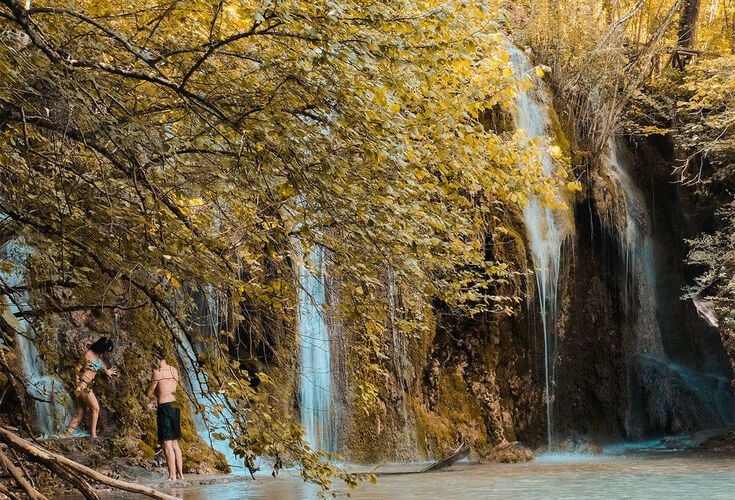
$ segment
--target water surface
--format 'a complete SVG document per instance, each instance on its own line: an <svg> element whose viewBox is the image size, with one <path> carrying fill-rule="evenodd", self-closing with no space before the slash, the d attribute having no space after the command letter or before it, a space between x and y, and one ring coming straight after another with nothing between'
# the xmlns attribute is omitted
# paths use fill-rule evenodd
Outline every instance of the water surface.
<svg viewBox="0 0 735 500"><path fill-rule="evenodd" d="M517 464L457 465L448 471L422 475L408 474L380 476L376 485L365 483L351 492L352 498L361 499L508 499L700 499L735 499L735 460L730 456L688 453L639 454L617 456L561 455L543 456L529 463ZM275 480L269 477L247 482L203 486L171 492L188 500L283 499L306 499L317 498L317 488L303 483L298 477L285 473ZM340 494L346 493L345 488L337 488Z"/></svg>

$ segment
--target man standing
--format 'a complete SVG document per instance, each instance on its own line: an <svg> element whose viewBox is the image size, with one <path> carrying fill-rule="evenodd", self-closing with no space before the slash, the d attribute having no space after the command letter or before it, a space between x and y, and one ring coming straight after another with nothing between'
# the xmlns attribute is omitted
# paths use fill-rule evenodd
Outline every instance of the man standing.
<svg viewBox="0 0 735 500"><path fill-rule="evenodd" d="M147 397L157 404L157 419L158 439L164 450L168 468L168 480L183 479L182 453L177 441L181 438L180 421L180 409L173 405L176 400L175 394L179 381L178 369L168 364L165 358L165 350L160 347L156 347L154 352L158 361L158 368L153 369L150 382L146 392Z"/></svg>

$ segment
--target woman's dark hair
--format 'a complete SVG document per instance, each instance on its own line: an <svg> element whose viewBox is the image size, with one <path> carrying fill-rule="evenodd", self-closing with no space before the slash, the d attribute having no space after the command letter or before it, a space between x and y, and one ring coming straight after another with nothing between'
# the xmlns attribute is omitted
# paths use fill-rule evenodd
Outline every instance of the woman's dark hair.
<svg viewBox="0 0 735 500"><path fill-rule="evenodd" d="M105 336L103 336L89 346L90 350L99 355L101 355L107 352L111 352L113 350L114 346L113 342Z"/></svg>

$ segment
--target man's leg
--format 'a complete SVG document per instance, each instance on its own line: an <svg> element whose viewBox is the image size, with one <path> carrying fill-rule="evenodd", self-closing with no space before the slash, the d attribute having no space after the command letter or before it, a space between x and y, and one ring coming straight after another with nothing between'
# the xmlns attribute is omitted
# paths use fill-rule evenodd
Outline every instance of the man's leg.
<svg viewBox="0 0 735 500"><path fill-rule="evenodd" d="M176 480L176 459L174 450L173 445L174 441L170 440L166 440L162 442L167 463L168 473L168 480Z"/></svg>
<svg viewBox="0 0 735 500"><path fill-rule="evenodd" d="M182 453L177 440L173 440L173 448L176 460L177 479L183 479L183 462Z"/></svg>

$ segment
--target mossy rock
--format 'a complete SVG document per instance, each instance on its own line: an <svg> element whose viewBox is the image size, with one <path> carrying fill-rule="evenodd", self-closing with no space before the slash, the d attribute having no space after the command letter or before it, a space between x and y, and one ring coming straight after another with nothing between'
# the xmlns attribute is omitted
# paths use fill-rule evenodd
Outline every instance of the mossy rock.
<svg viewBox="0 0 735 500"><path fill-rule="evenodd" d="M518 442L505 442L493 447L491 451L481 457L483 461L487 461L501 463L515 463L526 462L534 459L534 455L532 451Z"/></svg>
<svg viewBox="0 0 735 500"><path fill-rule="evenodd" d="M487 430L484 423L483 410L480 404L469 392L466 384L457 367L444 367L439 377L438 398L436 407L432 412L416 404L416 415L420 446L425 446L427 454L435 458L447 455L453 452L456 448L458 440L464 441L474 449L484 449L487 445Z"/></svg>

